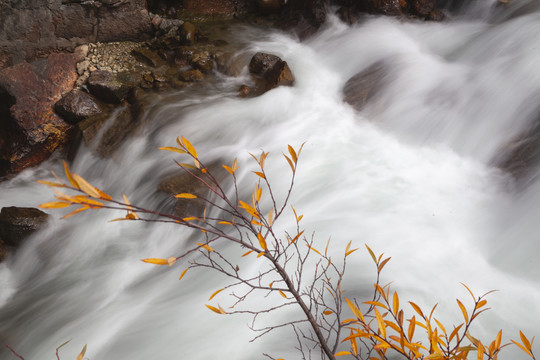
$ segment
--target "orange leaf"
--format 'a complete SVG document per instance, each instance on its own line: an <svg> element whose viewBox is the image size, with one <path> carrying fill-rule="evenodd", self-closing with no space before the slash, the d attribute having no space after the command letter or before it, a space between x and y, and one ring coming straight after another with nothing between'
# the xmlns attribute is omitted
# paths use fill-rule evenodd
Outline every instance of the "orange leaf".
<svg viewBox="0 0 540 360"><path fill-rule="evenodd" d="M64 161L63 160L64 168L66 176L73 187L77 189L81 189L79 185L73 177L66 162Z"/></svg>
<svg viewBox="0 0 540 360"><path fill-rule="evenodd" d="M211 252L215 251L209 246L210 245L200 243L195 243L198 245Z"/></svg>
<svg viewBox="0 0 540 360"><path fill-rule="evenodd" d="M466 323L468 323L469 319L469 317L466 309L464 305L457 299L456 300L461 310L464 317Z"/></svg>
<svg viewBox="0 0 540 360"><path fill-rule="evenodd" d="M265 252L267 249L267 244L264 237L263 237L261 233L258 233L257 236L261 247Z"/></svg>
<svg viewBox="0 0 540 360"><path fill-rule="evenodd" d="M374 310L376 317L379 329L383 338L386 338L386 326L384 321L380 313L377 309L378 308L374 308Z"/></svg>
<svg viewBox="0 0 540 360"><path fill-rule="evenodd" d="M363 316L359 309L357 308L355 304L348 299L346 298L343 299L347 302L347 303L349 307L355 316L364 323L365 323L364 317Z"/></svg>
<svg viewBox="0 0 540 360"><path fill-rule="evenodd" d="M333 313L333 311L329 310L327 310L322 313L325 315L329 315Z"/></svg>
<svg viewBox="0 0 540 360"><path fill-rule="evenodd" d="M525 335L520 331L520 336L523 344L530 352L531 350L531 344Z"/></svg>
<svg viewBox="0 0 540 360"><path fill-rule="evenodd" d="M181 274L179 278L179 280L181 280L189 269L190 268L186 268Z"/></svg>
<svg viewBox="0 0 540 360"><path fill-rule="evenodd" d="M169 261L167 259L153 258L149 258L140 260L146 263L149 263L157 265L169 265Z"/></svg>
<svg viewBox="0 0 540 360"><path fill-rule="evenodd" d="M378 263L377 259L375 255L368 245L366 243L365 246L367 249L374 262L377 264Z"/></svg>
<svg viewBox="0 0 540 360"><path fill-rule="evenodd" d="M279 290L278 291L282 297L287 298L287 297L284 292L283 294L283 291Z"/></svg>
<svg viewBox="0 0 540 360"><path fill-rule="evenodd" d="M82 350L77 357L76 360L81 360L83 359L87 349L87 346L86 343Z"/></svg>
<svg viewBox="0 0 540 360"><path fill-rule="evenodd" d="M254 251L252 250L251 250L247 252L242 255L242 257L244 257L248 255L252 252Z"/></svg>
<svg viewBox="0 0 540 360"><path fill-rule="evenodd" d="M188 153L184 150L179 148L173 147L160 147L157 149L167 151L176 152L181 154L185 154Z"/></svg>
<svg viewBox="0 0 540 360"><path fill-rule="evenodd" d="M60 202L52 202L44 203L38 206L41 208L47 209L48 208L63 208L71 205L73 204L68 202L64 202L58 201Z"/></svg>
<svg viewBox="0 0 540 360"><path fill-rule="evenodd" d="M273 224L273 209L271 209L268 216L269 224L271 227Z"/></svg>
<svg viewBox="0 0 540 360"><path fill-rule="evenodd" d="M168 261L168 265L171 266L179 259L175 257L170 257L166 260Z"/></svg>
<svg viewBox="0 0 540 360"><path fill-rule="evenodd" d="M336 356L352 355L349 351L343 351L339 352L333 355L335 356L338 357Z"/></svg>
<svg viewBox="0 0 540 360"><path fill-rule="evenodd" d="M182 198L189 199L193 199L197 198L197 196L189 193L181 193L173 196L176 198Z"/></svg>
<svg viewBox="0 0 540 360"><path fill-rule="evenodd" d="M264 173L260 172L253 171L254 174L255 172L255 174L263 179L267 179L266 178Z"/></svg>
<svg viewBox="0 0 540 360"><path fill-rule="evenodd" d="M290 166L294 174L295 171L295 168L293 163L289 157L287 157L284 153L283 155L286 159Z"/></svg>
<svg viewBox="0 0 540 360"><path fill-rule="evenodd" d="M91 208L87 206L82 206L82 207L77 209L66 215L62 217L62 219L66 219L81 212L85 211Z"/></svg>
<svg viewBox="0 0 540 360"><path fill-rule="evenodd" d="M409 303L419 315L423 318L425 318L425 317L420 307L414 303L410 301L409 302Z"/></svg>
<svg viewBox="0 0 540 360"><path fill-rule="evenodd" d="M191 155L195 158L199 157L198 156L196 151L192 144L186 139L183 137L182 136L182 141L186 149L189 153Z"/></svg>
<svg viewBox="0 0 540 360"><path fill-rule="evenodd" d="M297 162L297 155L293 147L289 145L288 146L288 150L294 163L296 164Z"/></svg>
<svg viewBox="0 0 540 360"><path fill-rule="evenodd" d="M399 310L399 298L397 292L394 292L393 299L393 308L394 314L398 314Z"/></svg>
<svg viewBox="0 0 540 360"><path fill-rule="evenodd" d="M226 314L226 313L221 307L217 308L213 306L209 305L206 305L207 309L208 308L214 312L218 314Z"/></svg>
<svg viewBox="0 0 540 360"><path fill-rule="evenodd" d="M42 180L38 180L35 182L42 184L52 187L66 187L66 185L62 183L58 183L49 181Z"/></svg>
<svg viewBox="0 0 540 360"><path fill-rule="evenodd" d="M77 174L73 174L73 177L76 181L80 187L80 189L90 196L96 198L100 198L100 195L96 188L93 186L83 178Z"/></svg>
<svg viewBox="0 0 540 360"><path fill-rule="evenodd" d="M216 291L212 294L208 300L209 301L213 299L211 298L213 298L219 293L225 289L223 288L221 289L220 289Z"/></svg>

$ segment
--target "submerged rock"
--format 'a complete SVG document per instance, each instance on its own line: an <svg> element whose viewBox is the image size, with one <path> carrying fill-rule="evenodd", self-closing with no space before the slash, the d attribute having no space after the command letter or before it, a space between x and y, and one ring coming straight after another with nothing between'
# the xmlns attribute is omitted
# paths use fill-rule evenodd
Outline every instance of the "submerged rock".
<svg viewBox="0 0 540 360"><path fill-rule="evenodd" d="M379 61L370 66L366 69L350 78L346 83L343 89L344 101L348 103L356 109L356 110L361 111L371 99L375 97L382 87L384 83L384 79L388 71L388 67L385 62Z"/></svg>

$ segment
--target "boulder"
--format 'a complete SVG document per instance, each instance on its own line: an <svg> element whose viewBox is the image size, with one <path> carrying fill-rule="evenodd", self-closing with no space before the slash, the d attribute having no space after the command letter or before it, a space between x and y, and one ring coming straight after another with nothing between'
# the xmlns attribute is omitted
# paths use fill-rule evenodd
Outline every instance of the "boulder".
<svg viewBox="0 0 540 360"><path fill-rule="evenodd" d="M133 56L139 61L149 66L154 67L159 67L165 64L164 60L159 56L159 54L145 47L139 47L132 51Z"/></svg>
<svg viewBox="0 0 540 360"><path fill-rule="evenodd" d="M262 53L259 52L254 55L250 61L249 68L250 73L263 80L263 92L267 91L279 86L290 86L294 85L294 77L287 63L279 58L278 56L272 54Z"/></svg>
<svg viewBox="0 0 540 360"><path fill-rule="evenodd" d="M353 106L356 110L361 111L371 99L375 97L384 84L384 79L388 71L388 67L385 62L379 61L370 66L366 69L350 78L346 83L343 89L344 101Z"/></svg>
<svg viewBox="0 0 540 360"><path fill-rule="evenodd" d="M208 189L200 182L188 173L182 172L177 174L166 177L158 186L158 191L173 195L181 193L190 193L195 195L199 198L193 199L174 199L173 213L182 218L193 216L197 217L202 216L204 210L205 204L200 198L208 195ZM198 175L202 175L203 174L197 171Z"/></svg>
<svg viewBox="0 0 540 360"><path fill-rule="evenodd" d="M87 86L91 94L92 94L101 100L110 103L120 103L126 96L131 88L133 88L139 85L142 79L139 73L131 72L125 72L114 74L105 70L99 70L93 72L87 81Z"/></svg>
<svg viewBox="0 0 540 360"><path fill-rule="evenodd" d="M410 0L412 11L415 15L426 18L429 18L434 9L435 5L435 0Z"/></svg>
<svg viewBox="0 0 540 360"><path fill-rule="evenodd" d="M40 210L35 208L15 207L3 207L0 212L0 237L7 248L18 248L21 242L33 233L46 225L49 215Z"/></svg>
<svg viewBox="0 0 540 360"><path fill-rule="evenodd" d="M47 58L40 59L31 63L24 62L0 71L0 117L2 132L0 132L0 178L16 173L27 167L33 166L48 158L54 150L68 143L70 139L72 127L53 111L54 105L63 95L71 90L77 78L76 65L76 57L71 54L52 54Z"/></svg>
<svg viewBox="0 0 540 360"><path fill-rule="evenodd" d="M528 184L532 177L536 175L540 167L540 121L538 121L527 130L520 134L510 141L501 149L493 162L496 166L509 173L514 177L519 188Z"/></svg>
<svg viewBox="0 0 540 360"><path fill-rule="evenodd" d="M286 30L295 29L301 39L307 38L315 33L326 20L326 0L288 0L280 12L277 24L280 27Z"/></svg>
<svg viewBox="0 0 540 360"><path fill-rule="evenodd" d="M97 115L103 112L102 106L98 100L92 95L80 90L76 89L67 94L55 104L55 111L65 120L71 124L75 124L91 116Z"/></svg>

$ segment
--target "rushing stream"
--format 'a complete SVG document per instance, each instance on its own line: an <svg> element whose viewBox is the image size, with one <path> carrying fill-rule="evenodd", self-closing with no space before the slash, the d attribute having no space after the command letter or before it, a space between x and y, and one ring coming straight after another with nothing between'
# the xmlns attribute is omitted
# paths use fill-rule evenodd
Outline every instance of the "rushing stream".
<svg viewBox="0 0 540 360"><path fill-rule="evenodd" d="M144 131L124 145L111 159L101 160L82 147L72 165L73 170L114 196L126 193L132 202L155 208L170 205L171 200L155 192L159 181L175 171L174 155L156 150L160 146L172 146L177 135L188 138L207 162L240 160L240 188L252 188L255 178L249 152L270 151L267 169L278 193L286 192L290 170L280 153L290 144L296 147L305 142L291 203L304 215L303 226L323 244L331 236L336 254L341 254L349 239L361 250L351 255L345 286L350 292L365 290L375 278L375 269L362 244L393 258L383 272L383 282L392 281L404 301L411 300L429 308L438 302L439 318L457 324L461 316L454 298L471 301L461 282L465 283L478 295L497 288L487 299L492 309L479 318L475 334L492 336L503 327L505 341L519 338L518 329L530 336L540 336L540 220L540 182L531 181L518 191L511 177L491 165L501 148L537 116L540 87L540 7L535 0L515 2L510 12L492 10L493 1L474 1L466 11L443 23L429 23L372 16L351 27L332 17L320 32L303 43L289 34L254 28L237 29L228 41L240 44L239 56L250 56L258 50L276 54L288 62L296 79L295 87L279 87L257 98L243 99L236 97L238 86L248 81L246 68L238 79L219 75L213 85L197 93L186 91L161 96L146 114ZM86 342L89 360L236 359L262 359L265 352L288 360L298 358L290 332L282 330L249 344L253 334L247 327L248 318L215 315L204 306L210 294L225 284L224 279L210 272L197 269L178 282L183 266L158 267L140 262L140 258L178 256L191 233L177 226L107 221L123 214L105 211L87 212L62 221L63 210L54 210L50 227L32 236L18 253L0 265L0 341L13 347L28 360L53 359L56 346L73 339L61 352L62 359L73 359ZM60 161L50 161L0 185L0 206L36 206L53 198L52 191L34 181L49 178L48 168L62 173ZM387 68L383 87L360 113L343 101L342 89L349 78L381 60ZM212 300L225 306L232 301L224 292ZM1 360L16 358L2 347ZM510 350L503 359L516 358ZM286 230L292 222L280 224Z"/></svg>

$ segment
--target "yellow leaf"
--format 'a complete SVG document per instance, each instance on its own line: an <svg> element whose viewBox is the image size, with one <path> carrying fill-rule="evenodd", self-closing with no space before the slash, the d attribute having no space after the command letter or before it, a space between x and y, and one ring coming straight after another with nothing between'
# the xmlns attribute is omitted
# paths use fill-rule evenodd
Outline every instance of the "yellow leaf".
<svg viewBox="0 0 540 360"><path fill-rule="evenodd" d="M208 300L209 301L213 299L217 294L224 290L224 288L220 289L216 291L212 294Z"/></svg>
<svg viewBox="0 0 540 360"><path fill-rule="evenodd" d="M231 167L230 167L226 165L222 165L222 167L232 175L233 175L234 172Z"/></svg>
<svg viewBox="0 0 540 360"><path fill-rule="evenodd" d="M214 312L218 314L226 314L226 312L220 307L221 308L217 308L215 307L210 305L206 305L207 309L208 308Z"/></svg>
<svg viewBox="0 0 540 360"><path fill-rule="evenodd" d="M520 331L520 336L523 344L530 352L532 347L531 343L524 334Z"/></svg>
<svg viewBox="0 0 540 360"><path fill-rule="evenodd" d="M183 137L182 136L182 140L185 147L189 154L193 156L195 158L199 157L198 156L196 151L192 144L186 139Z"/></svg>
<svg viewBox="0 0 540 360"><path fill-rule="evenodd" d="M532 353L529 350L519 343L513 340L511 340L511 342L518 346L520 349L526 353L531 357L533 357Z"/></svg>
<svg viewBox="0 0 540 360"><path fill-rule="evenodd" d="M302 235L304 232L304 230L302 231L295 236L295 238L290 241L291 244L298 240Z"/></svg>
<svg viewBox="0 0 540 360"><path fill-rule="evenodd" d="M469 317L466 309L464 305L457 299L456 300L461 310L464 317L466 323L468 323L469 319Z"/></svg>
<svg viewBox="0 0 540 360"><path fill-rule="evenodd" d="M180 167L185 168L193 169L197 169L194 165L183 163L177 163Z"/></svg>
<svg viewBox="0 0 540 360"><path fill-rule="evenodd" d="M265 252L267 249L267 244L264 237L263 237L261 233L258 233L257 236L261 247Z"/></svg>
<svg viewBox="0 0 540 360"><path fill-rule="evenodd" d="M149 258L140 260L146 263L149 263L157 265L169 265L169 261L167 259L153 258Z"/></svg>
<svg viewBox="0 0 540 360"><path fill-rule="evenodd" d="M347 302L347 303L349 307L355 316L363 323L365 323L364 317L363 316L359 309L357 308L355 304L348 299L346 298L343 299Z"/></svg>
<svg viewBox="0 0 540 360"><path fill-rule="evenodd" d="M388 310L388 307L384 304L380 302L374 301L367 301L363 303L368 304L373 306L377 306L386 309L384 310Z"/></svg>
<svg viewBox="0 0 540 360"><path fill-rule="evenodd" d="M408 337L409 341L412 341L413 339L415 328L416 323L415 316L413 316L410 320L408 331Z"/></svg>
<svg viewBox="0 0 540 360"><path fill-rule="evenodd" d="M345 253L345 256L349 256L349 255L359 249L357 248L350 250Z"/></svg>
<svg viewBox="0 0 540 360"><path fill-rule="evenodd" d="M256 192L256 201L259 202L260 202L260 201L262 194L262 188L258 188Z"/></svg>
<svg viewBox="0 0 540 360"><path fill-rule="evenodd" d="M99 193L94 186L93 186L83 178L77 174L72 174L74 178L80 187L80 189L90 196L96 198L100 198L100 194Z"/></svg>
<svg viewBox="0 0 540 360"><path fill-rule="evenodd" d="M414 303L410 301L409 302L409 303L419 315L423 318L425 318L423 313L420 307Z"/></svg>
<svg viewBox="0 0 540 360"><path fill-rule="evenodd" d="M478 360L483 360L484 356L484 347L482 343L480 342L479 341L477 350Z"/></svg>
<svg viewBox="0 0 540 360"><path fill-rule="evenodd" d="M273 209L271 209L268 216L269 224L271 226L273 226Z"/></svg>
<svg viewBox="0 0 540 360"><path fill-rule="evenodd" d="M284 292L283 294L283 291L279 290L278 291L282 297L287 298L287 297Z"/></svg>
<svg viewBox="0 0 540 360"><path fill-rule="evenodd" d="M306 244L307 247L315 252L321 256L323 256L318 250L308 244Z"/></svg>
<svg viewBox="0 0 540 360"><path fill-rule="evenodd" d="M197 198L197 196L189 193L181 193L173 196L176 198L182 198L189 199L193 199Z"/></svg>
<svg viewBox="0 0 540 360"><path fill-rule="evenodd" d="M263 179L267 179L266 178L264 173L260 172L253 171L254 174L255 172L255 174Z"/></svg>
<svg viewBox="0 0 540 360"><path fill-rule="evenodd" d="M188 217L181 219L186 222L194 220L203 221L199 218L195 217Z"/></svg>
<svg viewBox="0 0 540 360"><path fill-rule="evenodd" d="M397 292L394 292L393 299L393 310L394 314L398 314L399 310L399 298Z"/></svg>
<svg viewBox="0 0 540 360"><path fill-rule="evenodd" d="M63 208L71 205L73 204L68 202L64 202L58 201L60 202L52 202L44 203L38 206L41 208L47 209L48 208Z"/></svg>
<svg viewBox="0 0 540 360"><path fill-rule="evenodd" d="M333 355L336 356L340 356L349 355L353 355L348 351L343 351L339 352Z"/></svg>
<svg viewBox="0 0 540 360"><path fill-rule="evenodd" d="M200 243L195 243L198 245L211 252L215 251L208 245Z"/></svg>
<svg viewBox="0 0 540 360"><path fill-rule="evenodd" d="M167 151L176 152L181 154L185 154L188 153L184 150L179 148L173 147L160 147L157 149Z"/></svg>
<svg viewBox="0 0 540 360"><path fill-rule="evenodd" d="M256 219L260 219L260 217L258 213L255 208L254 208L245 202L243 201L239 201L240 205L240 207L244 209L252 216L258 218Z"/></svg>
<svg viewBox="0 0 540 360"><path fill-rule="evenodd" d="M66 176L73 187L77 189L80 189L80 187L76 180L73 177L66 162L64 160L63 163Z"/></svg>
<svg viewBox="0 0 540 360"><path fill-rule="evenodd" d="M392 257L389 257L382 261L378 267L378 271L381 272L383 268L388 262L391 258Z"/></svg>
<svg viewBox="0 0 540 360"><path fill-rule="evenodd" d="M251 251L248 251L241 256L244 257L248 255L252 252L253 252L253 250L249 250Z"/></svg>
<svg viewBox="0 0 540 360"><path fill-rule="evenodd" d="M76 360L82 360L85 354L87 349L87 346L86 343L82 350L80 354L77 356Z"/></svg>
<svg viewBox="0 0 540 360"><path fill-rule="evenodd" d="M374 308L374 310L376 317L379 329L383 338L386 338L386 326L384 321L380 313L377 309L378 308Z"/></svg>
<svg viewBox="0 0 540 360"><path fill-rule="evenodd" d="M365 246L367 249L374 262L377 264L378 263L377 259L375 255L368 245L366 243Z"/></svg>
<svg viewBox="0 0 540 360"><path fill-rule="evenodd" d="M35 182L42 184L52 187L68 187L65 184L42 180L38 180Z"/></svg>
<svg viewBox="0 0 540 360"><path fill-rule="evenodd" d="M218 224L230 225L234 225L230 222L226 221L219 221Z"/></svg>
<svg viewBox="0 0 540 360"><path fill-rule="evenodd" d="M186 268L181 274L179 278L179 280L181 280L189 269L190 268Z"/></svg>
<svg viewBox="0 0 540 360"><path fill-rule="evenodd" d="M487 304L487 300L481 300L476 306L477 310L478 309L486 305Z"/></svg>
<svg viewBox="0 0 540 360"><path fill-rule="evenodd" d="M66 215L62 217L62 219L66 219L81 212L85 211L91 208L87 206L82 206L82 207L77 209Z"/></svg>
<svg viewBox="0 0 540 360"><path fill-rule="evenodd" d="M348 252L351 246L352 242L352 241L353 240L349 241L346 247L345 252L346 253Z"/></svg>
<svg viewBox="0 0 540 360"><path fill-rule="evenodd" d="M295 170L295 167L293 163L289 157L287 157L284 153L283 155L286 159L290 166L294 174Z"/></svg>
<svg viewBox="0 0 540 360"><path fill-rule="evenodd" d="M257 258L259 258L265 254L265 252L260 252L259 254L258 252Z"/></svg>
<svg viewBox="0 0 540 360"><path fill-rule="evenodd" d="M288 145L288 150L294 163L296 164L297 162L297 155L295 151L292 146Z"/></svg>

